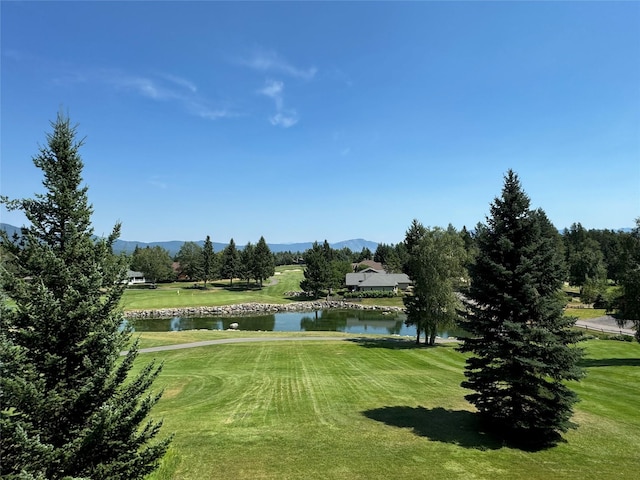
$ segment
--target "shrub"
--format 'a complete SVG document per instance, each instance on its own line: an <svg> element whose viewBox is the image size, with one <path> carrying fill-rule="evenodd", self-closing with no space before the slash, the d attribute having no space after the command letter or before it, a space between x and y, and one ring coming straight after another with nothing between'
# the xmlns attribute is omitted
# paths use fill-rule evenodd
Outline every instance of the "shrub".
<svg viewBox="0 0 640 480"><path fill-rule="evenodd" d="M345 298L392 298L396 296L396 292L390 291L370 290L372 291L366 291L346 292L344 295Z"/></svg>

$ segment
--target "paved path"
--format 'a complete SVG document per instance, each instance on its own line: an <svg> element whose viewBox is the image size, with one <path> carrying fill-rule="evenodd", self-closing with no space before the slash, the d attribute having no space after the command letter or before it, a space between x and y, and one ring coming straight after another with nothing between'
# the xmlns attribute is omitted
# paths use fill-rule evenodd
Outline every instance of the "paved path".
<svg viewBox="0 0 640 480"><path fill-rule="evenodd" d="M347 337L323 337L319 336L307 337L301 336L299 337L255 337L233 338L210 340L186 343L152 347L139 349L139 353L149 353L199 347L203 346L224 344L241 343L261 342L270 341L307 341L316 340L320 341L335 340L347 340L351 338ZM123 351L120 355L126 355L127 351Z"/></svg>
<svg viewBox="0 0 640 480"><path fill-rule="evenodd" d="M631 328L633 323L627 322L624 328L619 327L615 318L611 316L607 315L606 316L585 320L579 320L576 322L576 326L584 328L587 330L591 330L604 333L617 334L623 334L632 336L635 335L635 331Z"/></svg>

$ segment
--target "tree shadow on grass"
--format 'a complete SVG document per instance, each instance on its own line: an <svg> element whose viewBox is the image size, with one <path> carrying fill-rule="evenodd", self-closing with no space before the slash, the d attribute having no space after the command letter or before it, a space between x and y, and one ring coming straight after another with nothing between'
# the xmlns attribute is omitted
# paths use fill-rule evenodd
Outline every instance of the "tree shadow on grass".
<svg viewBox="0 0 640 480"><path fill-rule="evenodd" d="M422 407L396 406L389 406L362 412L366 417L386 424L390 426L412 429L415 434L436 441L458 445L462 447L484 450L500 449L504 445L489 434L482 431L480 420L476 414L472 412L459 410L448 410L441 407L430 409Z"/></svg>
<svg viewBox="0 0 640 480"><path fill-rule="evenodd" d="M416 349L435 348L442 345L437 344L432 346L421 343L420 345L416 344L415 338L410 339L406 338L390 338L354 337L347 340L366 348L381 348L397 350L404 349Z"/></svg>
<svg viewBox="0 0 640 480"><path fill-rule="evenodd" d="M640 366L640 358L615 358L595 359L591 359L587 358L580 361L579 366L584 368L593 367L599 367L622 366L631 366L636 367Z"/></svg>
<svg viewBox="0 0 640 480"><path fill-rule="evenodd" d="M415 434L435 441L457 445L466 448L482 450L494 450L506 447L532 452L543 450L553 447L560 439L555 439L547 443L527 444L525 438L520 441L506 440L499 436L493 434L477 413L461 410L448 410L441 407L430 409L422 407L397 406L392 407L388 406L363 412L366 417L386 424L390 426L412 429Z"/></svg>

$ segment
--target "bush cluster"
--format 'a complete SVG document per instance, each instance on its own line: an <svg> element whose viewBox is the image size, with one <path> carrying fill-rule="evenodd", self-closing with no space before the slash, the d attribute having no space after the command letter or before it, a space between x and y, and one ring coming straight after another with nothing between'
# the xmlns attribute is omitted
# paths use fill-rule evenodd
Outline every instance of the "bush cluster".
<svg viewBox="0 0 640 480"><path fill-rule="evenodd" d="M396 293L393 291L388 291L373 290L369 291L344 292L344 298L392 298L396 296Z"/></svg>

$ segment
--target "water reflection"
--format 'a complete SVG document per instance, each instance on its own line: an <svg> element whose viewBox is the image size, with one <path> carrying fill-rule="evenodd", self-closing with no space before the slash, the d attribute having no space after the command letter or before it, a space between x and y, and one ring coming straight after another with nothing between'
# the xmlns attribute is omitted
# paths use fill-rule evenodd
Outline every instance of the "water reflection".
<svg viewBox="0 0 640 480"><path fill-rule="evenodd" d="M147 331L151 332L174 331L201 329L213 330L228 329L231 323L239 323L239 330L258 331L332 331L351 333L371 333L386 334L415 335L415 328L404 326L405 315L401 313L384 313L376 311L342 310L329 309L310 312L289 312L254 316L232 317L184 317L133 319L126 322L136 331Z"/></svg>
<svg viewBox="0 0 640 480"><path fill-rule="evenodd" d="M291 312L239 317L185 317L134 319L126 321L136 332L154 332L177 331L201 329L212 330L228 330L231 323L239 323L239 330L252 331L281 331L285 332L312 331L332 331L359 334L364 333L416 336L416 327L404 325L406 315L400 312L390 313L385 313L377 311L328 309L309 312ZM460 329L450 329L446 332L439 332L441 338L465 336Z"/></svg>

